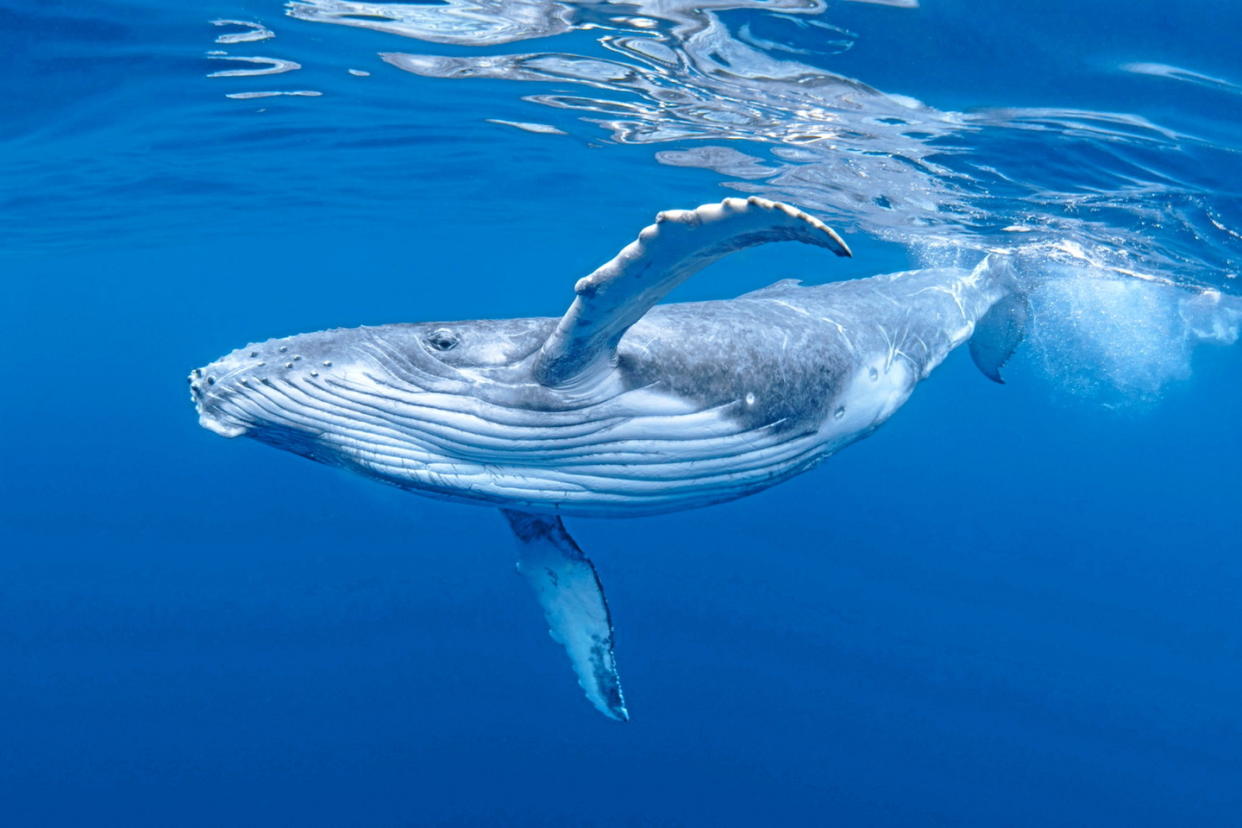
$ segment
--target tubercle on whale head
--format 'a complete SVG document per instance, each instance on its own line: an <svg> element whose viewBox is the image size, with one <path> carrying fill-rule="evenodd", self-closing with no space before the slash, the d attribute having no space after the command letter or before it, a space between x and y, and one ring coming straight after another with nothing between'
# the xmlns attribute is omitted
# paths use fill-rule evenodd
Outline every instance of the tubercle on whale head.
<svg viewBox="0 0 1242 828"><path fill-rule="evenodd" d="M301 380L313 380L335 369L340 363L340 349L333 347L334 332L280 338L247 345L191 372L188 379L192 399L199 414L200 425L218 435L230 438L247 435L253 428L264 424L263 410L277 410L275 403L262 403L264 398L278 393L281 384Z"/></svg>

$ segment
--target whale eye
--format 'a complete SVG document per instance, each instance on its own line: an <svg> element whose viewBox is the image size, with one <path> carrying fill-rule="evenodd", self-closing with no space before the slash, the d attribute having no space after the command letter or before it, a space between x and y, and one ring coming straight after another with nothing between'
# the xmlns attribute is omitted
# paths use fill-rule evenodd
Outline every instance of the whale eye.
<svg viewBox="0 0 1242 828"><path fill-rule="evenodd" d="M426 340L429 345L436 350L441 351L448 351L456 347L459 343L459 336L454 332L448 329L442 328L433 331L427 335Z"/></svg>

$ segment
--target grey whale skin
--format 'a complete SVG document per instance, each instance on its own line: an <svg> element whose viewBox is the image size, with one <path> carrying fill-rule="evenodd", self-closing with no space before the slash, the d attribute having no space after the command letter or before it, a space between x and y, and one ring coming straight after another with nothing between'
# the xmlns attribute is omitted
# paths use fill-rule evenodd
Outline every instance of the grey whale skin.
<svg viewBox="0 0 1242 828"><path fill-rule="evenodd" d="M518 542L518 567L542 606L553 637L565 647L585 694L607 717L628 719L616 669L610 615L596 571L562 524L561 516L627 517L698 507L749 495L802 472L883 424L951 350L969 340L976 363L993 380L1021 337L1026 304L1010 275L987 260L974 269L927 269L806 287L791 279L730 300L656 305L673 287L727 253L764 242L795 240L851 256L844 242L827 226L793 207L753 197L663 213L613 259L577 282L575 299L563 317L385 325L309 333L248 345L190 374L191 393L203 426L225 437L245 436L421 494L501 508Z"/></svg>

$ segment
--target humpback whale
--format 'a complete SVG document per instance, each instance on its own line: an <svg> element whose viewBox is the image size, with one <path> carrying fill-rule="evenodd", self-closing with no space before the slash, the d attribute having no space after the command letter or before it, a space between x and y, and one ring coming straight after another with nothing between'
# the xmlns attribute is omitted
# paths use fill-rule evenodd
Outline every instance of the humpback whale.
<svg viewBox="0 0 1242 828"><path fill-rule="evenodd" d="M562 317L395 324L337 329L273 339L243 347L190 374L190 389L202 426L226 438L243 436L410 491L500 509L518 543L518 570L534 591L555 640L563 645L586 696L605 716L624 721L629 716L618 677L610 613L597 572L563 525L563 517L631 517L699 507L749 495L808 470L836 451L873 433L952 350L967 341L976 363L994 381L1023 334L1027 303L1008 269L986 260L975 268L924 269L810 286L788 279L730 300L658 304L671 289L731 251L785 239L819 246L839 256L853 255L839 235L816 218L788 205L753 197L664 212L611 260L576 282L573 301Z"/></svg>

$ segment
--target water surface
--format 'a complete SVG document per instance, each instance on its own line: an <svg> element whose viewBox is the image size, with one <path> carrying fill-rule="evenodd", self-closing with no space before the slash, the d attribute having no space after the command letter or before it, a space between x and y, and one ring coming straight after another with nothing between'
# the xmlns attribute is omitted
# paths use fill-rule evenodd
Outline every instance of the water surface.
<svg viewBox="0 0 1242 828"><path fill-rule="evenodd" d="M0 266L6 274L0 616L6 635L0 787L11 824L1052 825L1233 825L1242 802L1239 462L1236 313L1242 245L1242 71L1235 43L1242 12L1220 2L1047 2L984 10L963 0L876 3L754 2L224 2L208 6L145 1L0 5L4 124L0 147ZM1004 388L985 382L961 354L949 360L885 429L809 474L747 501L653 519L574 523L609 588L632 723L617 727L584 702L512 566L512 545L500 516L383 490L254 444L227 443L198 428L183 385L186 371L250 340L340 325L561 313L575 280L612 255L658 212L741 193L789 200L837 227L857 253L849 263L786 245L747 251L692 280L674 298L727 297L791 275L813 282L1009 253L1041 285L1033 334Z"/></svg>

